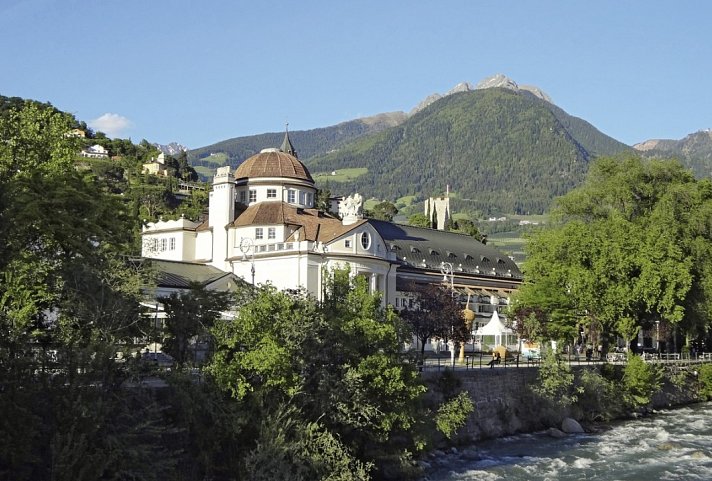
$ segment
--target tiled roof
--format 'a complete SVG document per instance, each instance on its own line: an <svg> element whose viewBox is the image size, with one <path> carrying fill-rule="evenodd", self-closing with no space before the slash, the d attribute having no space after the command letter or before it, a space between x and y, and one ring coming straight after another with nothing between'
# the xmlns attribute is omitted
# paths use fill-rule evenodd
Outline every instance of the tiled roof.
<svg viewBox="0 0 712 481"><path fill-rule="evenodd" d="M253 179L263 177L282 177L299 179L314 183L313 179L307 168L295 157L287 153L276 150L271 150L266 152L262 152L251 157L244 161L237 169L235 173L235 179L242 179L248 178Z"/></svg>
<svg viewBox="0 0 712 481"><path fill-rule="evenodd" d="M356 223L344 226L339 219L328 214L321 213L316 209L301 209L283 202L260 202L249 207L233 222L232 226L239 227L254 225L276 225L285 224L301 227L300 240L317 241L327 243L361 225L366 221L362 220Z"/></svg>

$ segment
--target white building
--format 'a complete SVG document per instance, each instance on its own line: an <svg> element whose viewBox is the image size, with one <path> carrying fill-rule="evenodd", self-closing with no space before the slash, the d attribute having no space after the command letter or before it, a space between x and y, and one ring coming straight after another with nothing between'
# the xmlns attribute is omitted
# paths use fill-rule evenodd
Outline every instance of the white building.
<svg viewBox="0 0 712 481"><path fill-rule="evenodd" d="M470 295L470 308L480 315L476 322L484 322L508 300L509 295L521 282L522 276L515 263L507 256L469 236L363 218L361 214L362 200L358 193L339 202L339 216L319 211L315 206L317 189L309 171L297 158L287 134L280 149L266 149L243 162L234 172L228 167L219 168L213 180L209 201L208 219L200 223L184 219L149 223L143 227L143 257L210 266L226 273L231 273L251 284L270 283L280 289L303 288L319 299L322 294L323 277L331 268L349 266L352 274L367 277L371 290L382 292L383 302L400 308L413 301L408 287L420 283L443 283L459 292L464 300Z"/></svg>
<svg viewBox="0 0 712 481"><path fill-rule="evenodd" d="M104 158L104 159L109 157L108 150L99 144L94 145L86 148L80 152L80 156L87 158L95 158L100 159Z"/></svg>

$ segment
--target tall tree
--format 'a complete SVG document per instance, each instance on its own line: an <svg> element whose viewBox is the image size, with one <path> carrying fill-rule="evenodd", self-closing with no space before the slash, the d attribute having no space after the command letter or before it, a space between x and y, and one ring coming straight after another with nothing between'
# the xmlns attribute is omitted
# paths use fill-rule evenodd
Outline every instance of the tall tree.
<svg viewBox="0 0 712 481"><path fill-rule="evenodd" d="M28 103L20 110L14 110L0 119L0 279L0 386L0 409L4 414L0 420L0 438L17 440L12 444L0 443L0 472L12 472L14 479L48 479L50 471L56 479L96 479L100 477L121 477L130 471L146 473L127 446L137 447L135 432L125 421L130 406L120 387L125 377L115 358L138 332L141 275L125 262L131 232L122 204L74 167L73 160L80 147L76 138L65 135L77 124L73 118L50 107Z"/></svg>
<svg viewBox="0 0 712 481"><path fill-rule="evenodd" d="M708 181L698 182L675 161L644 161L636 157L628 157L602 159L593 164L585 184L559 200L554 215L557 224L535 235L529 244L528 260L524 268L526 282L513 301L515 316L522 320L536 312L541 325L539 331L552 338L572 339L582 326L605 343L616 334L630 341L641 328L649 328L657 321L680 326L689 332L701 333L710 322L709 312L712 293L710 289L708 252L712 237L698 213L710 211L711 195Z"/></svg>
<svg viewBox="0 0 712 481"><path fill-rule="evenodd" d="M401 316L409 327L413 335L419 340L421 360L423 357L426 343L433 338L439 338L456 342L466 342L469 338L470 334L466 328L465 320L461 306L451 291L440 286L430 284L425 286L411 286L411 290L415 293L417 299L413 308L407 308L401 311Z"/></svg>
<svg viewBox="0 0 712 481"><path fill-rule="evenodd" d="M229 292L209 291L196 284L192 284L186 292L180 293L173 293L168 297L161 298L160 301L164 304L166 315L164 333L164 350L174 358L179 369L186 365L196 363L194 346L201 341L209 343L210 339L209 333L214 324L229 307L230 303L230 296Z"/></svg>

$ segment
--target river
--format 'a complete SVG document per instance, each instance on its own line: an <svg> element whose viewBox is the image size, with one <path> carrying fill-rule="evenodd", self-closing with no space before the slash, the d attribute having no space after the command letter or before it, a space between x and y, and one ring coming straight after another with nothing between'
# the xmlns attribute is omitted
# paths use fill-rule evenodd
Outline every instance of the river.
<svg viewBox="0 0 712 481"><path fill-rule="evenodd" d="M653 416L641 419L615 423L605 430L594 434L571 435L559 440L542 433L514 436L476 444L480 459L471 461L449 456L446 464L428 474L427 479L433 481L499 480L516 481L565 481L569 480L642 481L712 481L712 403L704 403L671 410L661 411Z"/></svg>

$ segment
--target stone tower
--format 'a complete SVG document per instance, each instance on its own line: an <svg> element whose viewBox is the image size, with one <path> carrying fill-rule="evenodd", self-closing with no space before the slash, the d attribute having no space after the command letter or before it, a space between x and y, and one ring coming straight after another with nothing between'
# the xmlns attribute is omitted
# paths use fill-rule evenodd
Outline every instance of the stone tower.
<svg viewBox="0 0 712 481"><path fill-rule="evenodd" d="M434 215L437 219L437 224L436 228L439 230L444 230L447 220L451 218L449 195L449 185L446 188L446 195L439 197L430 197L425 203L425 208L424 213L432 225Z"/></svg>

